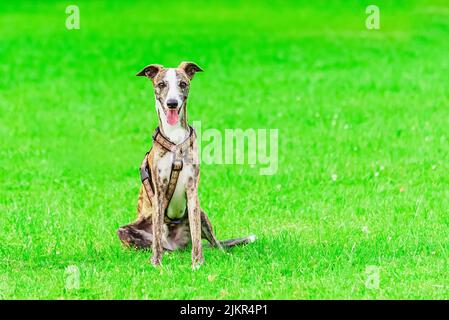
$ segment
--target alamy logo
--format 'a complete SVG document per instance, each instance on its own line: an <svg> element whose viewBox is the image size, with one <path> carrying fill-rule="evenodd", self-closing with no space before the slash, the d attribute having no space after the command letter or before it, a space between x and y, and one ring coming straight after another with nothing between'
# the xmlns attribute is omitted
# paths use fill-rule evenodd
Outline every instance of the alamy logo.
<svg viewBox="0 0 449 320"><path fill-rule="evenodd" d="M273 175L277 172L278 166L278 129L225 129L224 133L216 129L202 129L200 120L192 123L197 133L197 140L199 155L199 162L207 164L241 164L256 165L260 166L259 170L259 174L264 175Z"/></svg>
<svg viewBox="0 0 449 320"><path fill-rule="evenodd" d="M76 5L71 5L67 6L65 11L68 16L67 16L65 25L68 30L75 30L80 29L80 14L79 7Z"/></svg>
<svg viewBox="0 0 449 320"><path fill-rule="evenodd" d="M366 279L365 280L365 287L369 289L379 289L380 281L380 268L377 266L367 266L365 270Z"/></svg>
<svg viewBox="0 0 449 320"><path fill-rule="evenodd" d="M370 5L366 7L365 13L368 15L365 21L365 25L368 30L379 30L380 28L380 10L378 6L374 5Z"/></svg>
<svg viewBox="0 0 449 320"><path fill-rule="evenodd" d="M71 265L66 267L65 272L65 289L70 290L75 290L80 288L80 274L79 269L76 265Z"/></svg>

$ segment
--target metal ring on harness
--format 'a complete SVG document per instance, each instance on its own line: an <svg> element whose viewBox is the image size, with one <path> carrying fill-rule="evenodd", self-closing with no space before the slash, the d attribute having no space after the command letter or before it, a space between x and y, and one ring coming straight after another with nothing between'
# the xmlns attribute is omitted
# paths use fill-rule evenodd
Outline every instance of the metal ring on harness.
<svg viewBox="0 0 449 320"><path fill-rule="evenodd" d="M172 170L179 171L181 171L183 167L183 161L181 160L175 160L172 165Z"/></svg>

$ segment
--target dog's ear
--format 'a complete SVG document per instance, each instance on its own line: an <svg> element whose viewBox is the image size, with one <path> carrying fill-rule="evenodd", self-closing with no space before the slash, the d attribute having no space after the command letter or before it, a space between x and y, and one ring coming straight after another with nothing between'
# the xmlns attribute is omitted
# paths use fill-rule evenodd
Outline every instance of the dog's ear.
<svg viewBox="0 0 449 320"><path fill-rule="evenodd" d="M178 68L183 70L187 75L191 80L194 76L196 72L202 72L203 70L196 64L192 62L181 62L181 63L178 67Z"/></svg>
<svg viewBox="0 0 449 320"><path fill-rule="evenodd" d="M136 74L136 76L145 76L151 79L155 79L154 78L163 68L163 66L158 64L151 64L142 69L139 73Z"/></svg>

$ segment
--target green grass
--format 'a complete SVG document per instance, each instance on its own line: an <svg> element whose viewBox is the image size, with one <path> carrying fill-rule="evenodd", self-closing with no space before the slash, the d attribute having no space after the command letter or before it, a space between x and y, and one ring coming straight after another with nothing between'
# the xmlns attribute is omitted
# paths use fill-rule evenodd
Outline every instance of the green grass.
<svg viewBox="0 0 449 320"><path fill-rule="evenodd" d="M319 1L263 2L230 1L225 4L196 2L177 4L172 1L119 2L77 1L81 14L81 30L65 30L65 1L0 3L0 178L0 297L34 299L237 299L373 299L449 298L449 58L449 5L443 1L377 1L381 12L381 30L370 31L365 28L365 8L369 1ZM259 237L256 243L224 253L205 248L206 263L199 271L191 271L189 250L165 255L163 268L155 269L148 263L150 253L123 249L115 234L117 227L135 219L139 180L137 167L151 143L150 136L157 123L150 83L133 75L150 62L175 67L182 59L195 61L207 71L193 79L189 108L189 121L201 120L203 129L212 128L279 128L279 170L274 176L260 176L258 168L245 165L202 165L200 199L221 239L253 233ZM80 289L65 289L67 267L73 265L80 270ZM379 288L365 287L367 266L380 267Z"/></svg>

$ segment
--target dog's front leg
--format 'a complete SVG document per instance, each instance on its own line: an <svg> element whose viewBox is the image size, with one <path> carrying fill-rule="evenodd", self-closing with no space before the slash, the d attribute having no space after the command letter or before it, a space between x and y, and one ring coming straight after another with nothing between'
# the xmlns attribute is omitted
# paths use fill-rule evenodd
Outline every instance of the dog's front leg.
<svg viewBox="0 0 449 320"><path fill-rule="evenodd" d="M153 206L152 223L153 242L152 243L152 254L151 263L155 266L161 265L163 253L162 240L162 229L164 221L164 214L163 210L164 200L164 194L161 187L157 183L156 186L155 194L152 201Z"/></svg>
<svg viewBox="0 0 449 320"><path fill-rule="evenodd" d="M199 204L198 193L198 188L197 179L193 178L189 179L187 187L187 201L188 215L191 235L192 243L192 267L197 270L204 261L202 250L201 235L201 212Z"/></svg>

